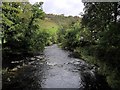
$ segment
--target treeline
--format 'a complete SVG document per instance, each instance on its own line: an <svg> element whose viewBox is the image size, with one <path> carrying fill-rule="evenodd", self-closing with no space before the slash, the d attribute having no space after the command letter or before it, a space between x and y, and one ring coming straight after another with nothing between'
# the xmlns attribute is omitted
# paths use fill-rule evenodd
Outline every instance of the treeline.
<svg viewBox="0 0 120 90"><path fill-rule="evenodd" d="M73 25L72 24L79 20L79 17L77 16L72 17L74 16L64 16L64 14L59 15L51 14L46 14L46 17L50 19L56 23L58 26L59 24L59 28L70 28L68 27Z"/></svg>
<svg viewBox="0 0 120 90"><path fill-rule="evenodd" d="M58 27L53 21L47 20L46 21L45 15L46 15L42 9L42 6L43 2L33 4L33 5L28 2L3 2L2 5L2 42L2 46L3 54L7 52L12 53L28 53L41 52L43 51L45 46L56 42L56 38L57 36L55 35L57 31ZM54 35L54 39L53 37Z"/></svg>
<svg viewBox="0 0 120 90"><path fill-rule="evenodd" d="M120 82L120 64L119 66L120 60L120 19L120 5L116 2L111 2L107 3L84 3L85 7L84 9L84 13L82 16L82 20L71 25L73 26L60 32L61 34L61 45L63 48L71 50L80 55L78 56L81 58L82 58L87 61L98 66L99 66L99 73L103 74L105 76L108 83L114 90L120 90L120 86L119 88Z"/></svg>
<svg viewBox="0 0 120 90"><path fill-rule="evenodd" d="M72 28L75 27L73 28L77 27L76 28L80 27L80 24L79 24L81 20L81 18L77 16L64 16L64 14L58 15L50 14L46 14L46 18L49 19L57 24L58 26L57 39L57 43L60 44L64 43L63 38L64 40L64 35L67 34L67 30ZM76 25L78 26L73 26Z"/></svg>

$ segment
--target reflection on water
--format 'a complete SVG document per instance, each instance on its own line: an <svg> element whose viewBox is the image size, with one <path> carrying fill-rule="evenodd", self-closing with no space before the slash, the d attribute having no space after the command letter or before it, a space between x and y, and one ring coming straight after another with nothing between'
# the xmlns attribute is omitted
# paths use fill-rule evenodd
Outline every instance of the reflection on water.
<svg viewBox="0 0 120 90"><path fill-rule="evenodd" d="M10 71L7 73L3 74L3 90L40 90L43 88L74 88L74 90L106 90L108 89L107 84L104 80L104 77L103 77L99 75L95 74L95 70L94 70L93 66L89 65L82 60L76 58L70 57L69 58L70 53L66 51L61 49L55 44L56 45L49 46L45 48L44 53L44 58L43 60L43 56L39 55L32 57L26 58L26 62L25 60L17 61L12 61L12 64L18 63L18 64L22 63L22 64L14 68Z"/></svg>

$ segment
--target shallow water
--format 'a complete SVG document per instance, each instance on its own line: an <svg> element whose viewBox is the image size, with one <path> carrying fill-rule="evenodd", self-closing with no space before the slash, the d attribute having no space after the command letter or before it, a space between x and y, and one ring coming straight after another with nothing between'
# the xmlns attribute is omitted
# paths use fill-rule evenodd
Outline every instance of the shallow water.
<svg viewBox="0 0 120 90"><path fill-rule="evenodd" d="M46 63L45 67L47 67L44 71L45 75L44 76L45 79L42 82L41 86L44 88L80 88L81 86L80 87L81 82L81 78L80 78L81 76L79 72L77 71L75 71L76 66L75 68L74 64L71 64L71 60L72 61L76 59L68 57L69 53L65 51L60 49L57 45L53 45L53 46L46 47L45 51L44 51L46 58Z"/></svg>
<svg viewBox="0 0 120 90"><path fill-rule="evenodd" d="M17 66L17 68L13 68L12 70L7 73L3 74L3 90L40 90L43 88L67 88L77 90L108 90L107 85L103 78L102 78L98 75L95 74L95 71L92 66L86 63L82 60L77 58L72 57L68 57L70 56L70 52L63 50L60 48L55 44L54 45L45 47L44 53L44 57L40 55L25 59L27 60L26 63L23 59L22 65L23 66ZM16 61L15 61L11 63L20 63Z"/></svg>

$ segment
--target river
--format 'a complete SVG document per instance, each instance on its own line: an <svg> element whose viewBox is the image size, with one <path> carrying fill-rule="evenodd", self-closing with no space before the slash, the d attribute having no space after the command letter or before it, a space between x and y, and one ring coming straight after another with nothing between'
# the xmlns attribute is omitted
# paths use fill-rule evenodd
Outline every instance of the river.
<svg viewBox="0 0 120 90"><path fill-rule="evenodd" d="M37 55L33 57L27 58L26 57L26 62L23 60L22 60L17 63L22 63L22 66L19 65L11 70L6 74L4 75L3 73L3 90L39 90L53 88L61 88L67 90L65 89L83 90L108 90L108 88L107 84L102 76L96 74L95 68L93 65L89 65L89 64L82 60L77 58L71 57L71 52L63 50L60 48L55 44L50 46L45 47L44 53L41 57L41 55ZM15 63L18 61L13 61L15 62L11 62L11 63Z"/></svg>

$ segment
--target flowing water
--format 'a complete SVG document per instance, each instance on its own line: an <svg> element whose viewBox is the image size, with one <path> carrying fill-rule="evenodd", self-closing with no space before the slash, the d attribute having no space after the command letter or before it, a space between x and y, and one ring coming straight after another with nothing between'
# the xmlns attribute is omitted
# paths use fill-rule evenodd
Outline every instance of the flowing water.
<svg viewBox="0 0 120 90"><path fill-rule="evenodd" d="M55 44L54 45L45 47L44 54L44 55L40 56L42 55L35 56L31 58L27 58L26 61L22 60L17 63L22 63L22 66L19 66L18 64L17 68L14 68L6 74L4 75L3 80L3 90L38 90L52 88L59 88L79 90L106 90L108 89L107 84L104 80L100 75L96 75L95 70L93 66L86 63L82 60L77 58L72 57L68 57L70 56L70 52L63 50L60 48ZM18 61L14 62L16 61L12 62L12 63L16 63Z"/></svg>
<svg viewBox="0 0 120 90"><path fill-rule="evenodd" d="M46 47L44 54L45 52L46 60L46 64L45 68L47 65L47 67L44 71L45 75L44 76L45 79L43 80L41 85L42 85L43 88L79 88L81 87L80 83L81 85L81 78L80 78L81 76L77 69L76 68L73 63L75 63L75 60L78 60L73 58L68 57L69 53L63 50L62 50L55 45L48 47Z"/></svg>

